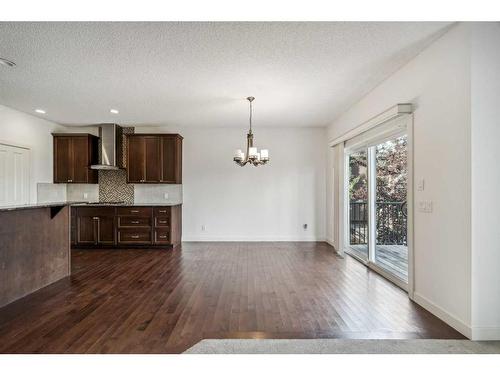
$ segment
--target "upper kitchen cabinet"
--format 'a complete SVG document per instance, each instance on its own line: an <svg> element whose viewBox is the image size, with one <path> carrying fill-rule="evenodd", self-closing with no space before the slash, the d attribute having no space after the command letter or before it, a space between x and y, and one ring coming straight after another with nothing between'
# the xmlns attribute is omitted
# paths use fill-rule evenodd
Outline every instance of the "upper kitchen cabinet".
<svg viewBox="0 0 500 375"><path fill-rule="evenodd" d="M57 133L53 135L53 150L54 160L53 164L54 172L54 183L98 183L98 178L97 171L90 169L91 165L97 163L98 159L98 138L89 134L63 134Z"/></svg>
<svg viewBox="0 0 500 375"><path fill-rule="evenodd" d="M130 183L149 183L182 184L182 137L177 134L131 134L127 136L127 181Z"/></svg>

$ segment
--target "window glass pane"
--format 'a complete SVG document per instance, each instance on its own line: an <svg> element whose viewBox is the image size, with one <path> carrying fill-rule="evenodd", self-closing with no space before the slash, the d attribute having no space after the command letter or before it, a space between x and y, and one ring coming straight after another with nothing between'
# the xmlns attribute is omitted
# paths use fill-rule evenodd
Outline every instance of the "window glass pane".
<svg viewBox="0 0 500 375"><path fill-rule="evenodd" d="M408 278L407 218L407 136L405 135L382 143L376 146L376 201L375 210L376 228L375 261L378 265L395 276L407 282Z"/></svg>
<svg viewBox="0 0 500 375"><path fill-rule="evenodd" d="M355 255L365 260L368 258L368 180L367 150L349 154L349 193L349 251Z"/></svg>

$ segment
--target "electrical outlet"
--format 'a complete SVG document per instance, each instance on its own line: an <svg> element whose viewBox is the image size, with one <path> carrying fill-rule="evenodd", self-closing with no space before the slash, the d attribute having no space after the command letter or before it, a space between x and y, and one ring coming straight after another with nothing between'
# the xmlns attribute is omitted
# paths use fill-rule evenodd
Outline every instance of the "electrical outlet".
<svg viewBox="0 0 500 375"><path fill-rule="evenodd" d="M206 231L206 226L204 225L202 225L201 228L202 231Z"/></svg>
<svg viewBox="0 0 500 375"><path fill-rule="evenodd" d="M168 193L164 193L164 198L166 201L169 197L169 194Z"/></svg>
<svg viewBox="0 0 500 375"><path fill-rule="evenodd" d="M419 201L418 204L418 208L419 212L427 213L431 213L433 209L433 206L432 201Z"/></svg>
<svg viewBox="0 0 500 375"><path fill-rule="evenodd" d="M308 229L308 224L306 223L304 224L303 225L303 229L306 230Z"/></svg>
<svg viewBox="0 0 500 375"><path fill-rule="evenodd" d="M88 193L83 193L83 199L88 199Z"/></svg>
<svg viewBox="0 0 500 375"><path fill-rule="evenodd" d="M425 180L423 179L419 179L417 182L417 190L420 191L424 191L425 185Z"/></svg>

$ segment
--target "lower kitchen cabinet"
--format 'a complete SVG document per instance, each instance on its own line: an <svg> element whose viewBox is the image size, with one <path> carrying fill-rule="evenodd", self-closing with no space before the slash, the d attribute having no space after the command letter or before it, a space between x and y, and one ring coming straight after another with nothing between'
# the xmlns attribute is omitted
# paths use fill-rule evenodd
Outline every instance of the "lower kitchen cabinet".
<svg viewBox="0 0 500 375"><path fill-rule="evenodd" d="M154 219L152 215L153 211L151 207L119 207L117 210L117 221L118 219L117 231L118 245L152 245L152 223Z"/></svg>
<svg viewBox="0 0 500 375"><path fill-rule="evenodd" d="M97 245L97 238L96 221L93 216L88 216L83 214L77 216L77 225L76 223L77 232L76 230L77 235L76 244L84 244Z"/></svg>
<svg viewBox="0 0 500 375"><path fill-rule="evenodd" d="M97 246L102 245L115 245L115 210L111 207L78 207L74 216L76 219L76 241L76 245L93 245Z"/></svg>
<svg viewBox="0 0 500 375"><path fill-rule="evenodd" d="M115 235L114 224L115 220L114 216L101 216L97 218L97 245L115 245Z"/></svg>
<svg viewBox="0 0 500 375"><path fill-rule="evenodd" d="M175 246L181 243L181 205L174 206L93 206L78 206L72 208L72 246L78 248L116 247L120 248L135 247Z"/></svg>

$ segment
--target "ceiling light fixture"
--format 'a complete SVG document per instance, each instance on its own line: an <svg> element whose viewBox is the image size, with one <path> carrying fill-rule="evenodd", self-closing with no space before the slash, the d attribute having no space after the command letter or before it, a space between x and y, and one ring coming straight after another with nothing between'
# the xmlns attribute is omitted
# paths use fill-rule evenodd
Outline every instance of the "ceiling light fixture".
<svg viewBox="0 0 500 375"><path fill-rule="evenodd" d="M249 122L250 126L249 131L247 135L247 143L246 154L240 149L236 150L233 160L239 165L243 167L247 164L257 166L266 164L269 160L269 154L267 149L262 149L260 153L257 152L257 148L253 146L252 119L252 103L255 98L253 97L246 97L250 105L250 113Z"/></svg>
<svg viewBox="0 0 500 375"><path fill-rule="evenodd" d="M118 114L120 112L118 110L114 109L110 109L110 113L114 114Z"/></svg>
<svg viewBox="0 0 500 375"><path fill-rule="evenodd" d="M42 109L35 109L35 113L36 112L40 114L46 114L46 111Z"/></svg>
<svg viewBox="0 0 500 375"><path fill-rule="evenodd" d="M0 65L3 65L9 67L15 67L16 65L13 61L7 60L9 59L0 58Z"/></svg>

